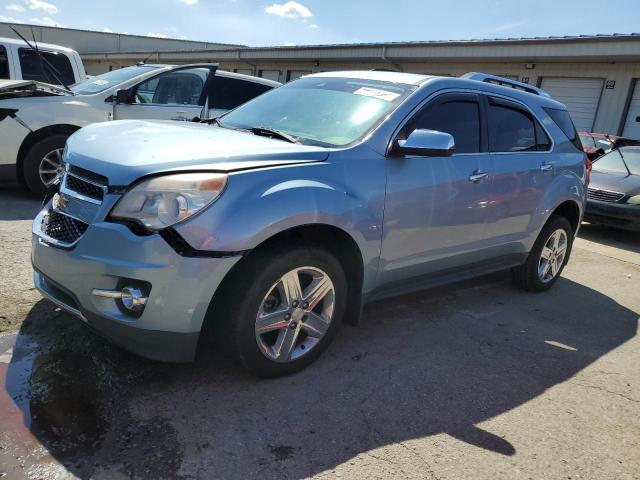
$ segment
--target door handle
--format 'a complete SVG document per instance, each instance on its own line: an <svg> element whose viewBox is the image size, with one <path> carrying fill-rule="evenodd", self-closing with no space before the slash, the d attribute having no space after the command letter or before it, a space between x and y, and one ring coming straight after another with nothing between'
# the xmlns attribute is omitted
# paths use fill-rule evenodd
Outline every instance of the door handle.
<svg viewBox="0 0 640 480"><path fill-rule="evenodd" d="M540 169L543 173L545 173L549 172L553 169L553 165L545 162L546 163L541 164Z"/></svg>
<svg viewBox="0 0 640 480"><path fill-rule="evenodd" d="M488 176L488 173L479 171L475 171L472 175L469 176L469 181L473 183L477 183Z"/></svg>

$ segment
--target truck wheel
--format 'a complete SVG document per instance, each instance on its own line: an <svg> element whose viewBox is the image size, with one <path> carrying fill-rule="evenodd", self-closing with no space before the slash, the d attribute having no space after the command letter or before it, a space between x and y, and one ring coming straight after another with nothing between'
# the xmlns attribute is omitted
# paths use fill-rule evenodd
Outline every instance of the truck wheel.
<svg viewBox="0 0 640 480"><path fill-rule="evenodd" d="M541 231L535 243L524 264L511 270L515 281L521 288L530 291L539 292L548 290L558 279L569 258L573 240L573 233L570 223L566 218L556 215L552 215Z"/></svg>
<svg viewBox="0 0 640 480"><path fill-rule="evenodd" d="M58 134L43 139L34 144L27 153L23 165L23 174L26 185L31 191L40 196L44 196L48 187L64 172L64 164L62 158L63 151L68 135Z"/></svg>
<svg viewBox="0 0 640 480"><path fill-rule="evenodd" d="M225 349L250 372L258 376L271 377L289 374L304 368L318 358L331 342L336 333L344 315L347 298L347 284L344 271L335 257L322 248L311 246L256 252L247 257L224 286L222 295L215 295L219 305L213 304L215 315L212 320L221 328L215 329Z"/></svg>

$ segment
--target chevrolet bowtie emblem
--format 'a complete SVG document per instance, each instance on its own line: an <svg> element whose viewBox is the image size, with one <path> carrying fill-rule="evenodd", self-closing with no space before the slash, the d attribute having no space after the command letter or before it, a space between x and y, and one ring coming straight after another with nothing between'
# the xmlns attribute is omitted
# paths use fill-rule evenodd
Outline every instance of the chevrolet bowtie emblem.
<svg viewBox="0 0 640 480"><path fill-rule="evenodd" d="M67 206L68 202L69 201L67 197L58 193L56 193L53 198L52 201L52 205L54 209L59 210L63 210Z"/></svg>

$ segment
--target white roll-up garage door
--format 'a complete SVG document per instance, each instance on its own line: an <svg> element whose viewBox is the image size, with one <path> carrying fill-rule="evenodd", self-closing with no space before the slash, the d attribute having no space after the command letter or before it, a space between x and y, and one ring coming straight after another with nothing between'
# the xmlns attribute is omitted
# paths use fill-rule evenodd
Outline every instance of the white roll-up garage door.
<svg viewBox="0 0 640 480"><path fill-rule="evenodd" d="M280 71L278 70L261 70L260 69L259 74L260 77L276 81L280 81Z"/></svg>
<svg viewBox="0 0 640 480"><path fill-rule="evenodd" d="M541 84L541 88L548 92L553 98L560 102L565 104L578 131L592 131L603 86L604 80L595 78L543 78Z"/></svg>
<svg viewBox="0 0 640 480"><path fill-rule="evenodd" d="M640 81L638 78L635 82L635 87L633 91L623 129L622 136L640 140Z"/></svg>

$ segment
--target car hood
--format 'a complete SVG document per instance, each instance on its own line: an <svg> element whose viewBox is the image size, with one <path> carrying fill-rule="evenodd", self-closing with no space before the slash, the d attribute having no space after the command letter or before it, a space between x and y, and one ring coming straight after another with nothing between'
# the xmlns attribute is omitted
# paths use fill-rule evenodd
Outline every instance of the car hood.
<svg viewBox="0 0 640 480"><path fill-rule="evenodd" d="M622 193L626 195L635 195L640 194L640 175L628 175L616 173L611 173L592 171L590 178L589 189L596 189L605 190Z"/></svg>
<svg viewBox="0 0 640 480"><path fill-rule="evenodd" d="M46 83L29 80L2 80L0 83L0 99L11 98L34 96L58 95L65 96L73 96L74 93L62 87Z"/></svg>
<svg viewBox="0 0 640 480"><path fill-rule="evenodd" d="M111 185L128 185L143 176L160 172L202 170L227 172L252 168L321 161L328 157L329 151L323 147L299 145L280 140L257 136L249 132L233 130L205 124L173 121L144 121L124 120L94 124L80 130L71 136L67 143L67 162L107 177Z"/></svg>

